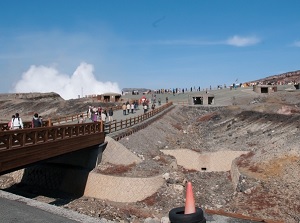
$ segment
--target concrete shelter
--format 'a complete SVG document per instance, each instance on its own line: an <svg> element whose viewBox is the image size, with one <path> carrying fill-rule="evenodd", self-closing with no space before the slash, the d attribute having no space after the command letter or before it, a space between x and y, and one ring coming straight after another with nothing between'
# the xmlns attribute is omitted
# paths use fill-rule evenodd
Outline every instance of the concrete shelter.
<svg viewBox="0 0 300 223"><path fill-rule="evenodd" d="M104 102L118 102L120 100L121 96L121 94L117 93L110 92L108 93L101 94L101 97Z"/></svg>
<svg viewBox="0 0 300 223"><path fill-rule="evenodd" d="M211 105L215 103L215 98L214 94L206 93L202 93L204 94L189 95L189 104L192 105Z"/></svg>
<svg viewBox="0 0 300 223"><path fill-rule="evenodd" d="M277 92L277 86L271 85L254 85L253 87L253 91L257 93L272 93Z"/></svg>

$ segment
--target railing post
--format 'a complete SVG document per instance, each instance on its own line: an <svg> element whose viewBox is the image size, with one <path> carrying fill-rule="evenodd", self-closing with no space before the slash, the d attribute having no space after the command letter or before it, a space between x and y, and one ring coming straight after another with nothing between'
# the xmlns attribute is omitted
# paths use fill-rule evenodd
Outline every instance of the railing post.
<svg viewBox="0 0 300 223"><path fill-rule="evenodd" d="M48 141L49 135L49 131L48 128L45 132L43 139L44 142ZM54 135L53 138L55 137Z"/></svg>
<svg viewBox="0 0 300 223"><path fill-rule="evenodd" d="M22 146L26 145L25 144L26 137L26 133L24 131L22 134L22 138L20 144Z"/></svg>
<svg viewBox="0 0 300 223"><path fill-rule="evenodd" d="M101 119L100 126L100 132L103 132L104 128L104 125L102 120Z"/></svg>
<svg viewBox="0 0 300 223"><path fill-rule="evenodd" d="M7 149L11 149L12 147L12 143L13 139L12 135L9 135L9 141L8 139Z"/></svg>
<svg viewBox="0 0 300 223"><path fill-rule="evenodd" d="M36 131L35 130L34 135L33 144L36 144L38 140L38 132Z"/></svg>

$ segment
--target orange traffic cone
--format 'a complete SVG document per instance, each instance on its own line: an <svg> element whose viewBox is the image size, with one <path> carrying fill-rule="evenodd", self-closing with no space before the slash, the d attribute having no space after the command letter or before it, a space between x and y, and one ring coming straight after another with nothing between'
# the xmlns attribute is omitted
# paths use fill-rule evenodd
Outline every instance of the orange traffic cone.
<svg viewBox="0 0 300 223"><path fill-rule="evenodd" d="M206 223L206 220L204 216L203 210L200 208L196 208L195 205L194 195L193 194L191 181L187 183L186 192L186 198L185 207L183 207L173 208L169 213L169 219L171 223Z"/></svg>
<svg viewBox="0 0 300 223"><path fill-rule="evenodd" d="M188 182L187 185L186 192L186 196L185 209L184 214L191 214L196 212L195 203L192 187L192 186L191 182Z"/></svg>

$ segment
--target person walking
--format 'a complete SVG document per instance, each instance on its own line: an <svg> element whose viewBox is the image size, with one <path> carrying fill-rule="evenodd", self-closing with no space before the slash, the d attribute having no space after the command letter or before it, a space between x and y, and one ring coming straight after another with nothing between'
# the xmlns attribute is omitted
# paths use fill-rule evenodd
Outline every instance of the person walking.
<svg viewBox="0 0 300 223"><path fill-rule="evenodd" d="M126 105L127 109L127 114L129 114L130 110L130 103L129 103Z"/></svg>
<svg viewBox="0 0 300 223"><path fill-rule="evenodd" d="M111 122L113 121L113 111L111 107L108 112L108 121Z"/></svg>
<svg viewBox="0 0 300 223"><path fill-rule="evenodd" d="M148 107L146 103L143 104L144 114L147 112Z"/></svg>
<svg viewBox="0 0 300 223"><path fill-rule="evenodd" d="M133 115L135 106L134 102L131 104L131 112Z"/></svg>
<svg viewBox="0 0 300 223"><path fill-rule="evenodd" d="M155 104L153 103L151 107L152 110L156 109L155 108Z"/></svg>
<svg viewBox="0 0 300 223"><path fill-rule="evenodd" d="M122 106L123 114L124 115L126 115L126 104L124 102Z"/></svg>
<svg viewBox="0 0 300 223"><path fill-rule="evenodd" d="M15 115L12 115L12 119L8 122L8 127L10 130L14 128L13 127L12 120L15 119Z"/></svg>
<svg viewBox="0 0 300 223"><path fill-rule="evenodd" d="M91 119L92 109L91 105L90 107L89 105L87 112L87 118L90 119Z"/></svg>
<svg viewBox="0 0 300 223"><path fill-rule="evenodd" d="M101 112L101 118L103 129L104 132L106 121L107 116L105 112L103 112L105 111Z"/></svg>
<svg viewBox="0 0 300 223"><path fill-rule="evenodd" d="M84 119L83 115L80 115L79 119L78 120L78 124L80 124L84 123L85 120Z"/></svg>
<svg viewBox="0 0 300 223"><path fill-rule="evenodd" d="M32 120L32 127L35 128L43 126L42 125L41 119L39 118L38 113L35 113Z"/></svg>
<svg viewBox="0 0 300 223"><path fill-rule="evenodd" d="M19 113L16 113L15 116L15 118L12 118L11 125L13 130L14 129L23 129L23 123L21 117L20 118Z"/></svg>
<svg viewBox="0 0 300 223"><path fill-rule="evenodd" d="M104 124L105 124L107 116L106 115L103 111L101 114L101 119Z"/></svg>

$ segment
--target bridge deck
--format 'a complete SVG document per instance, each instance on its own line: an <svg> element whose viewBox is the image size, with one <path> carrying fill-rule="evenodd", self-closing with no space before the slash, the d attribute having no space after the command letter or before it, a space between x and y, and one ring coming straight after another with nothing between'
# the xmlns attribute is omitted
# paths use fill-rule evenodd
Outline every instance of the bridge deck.
<svg viewBox="0 0 300 223"><path fill-rule="evenodd" d="M124 130L148 120L172 106L172 102L170 102L145 113L138 111L134 114L131 114L133 117L118 121L115 120L104 125L102 121L98 122L87 122L79 124L75 120L73 115L70 119L66 119L63 124L59 123L44 123L44 127L34 128L30 128L30 122L25 129L9 130L6 123L0 125L0 174L2 174L25 167L27 165L51 158L61 155L104 143L106 133L110 133Z"/></svg>
<svg viewBox="0 0 300 223"><path fill-rule="evenodd" d="M90 123L66 125L37 128L4 131L0 131L0 175L8 171L23 167L30 164L57 156L93 146L104 143L105 135L101 121L100 122Z"/></svg>

